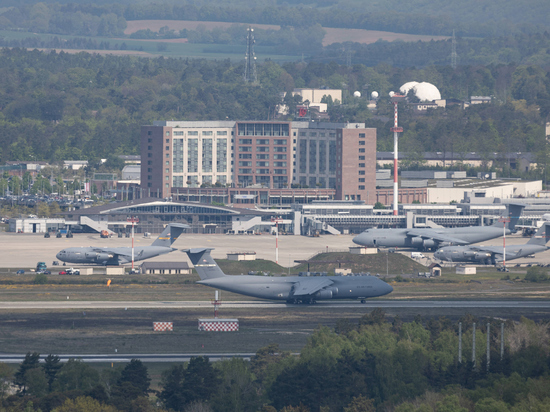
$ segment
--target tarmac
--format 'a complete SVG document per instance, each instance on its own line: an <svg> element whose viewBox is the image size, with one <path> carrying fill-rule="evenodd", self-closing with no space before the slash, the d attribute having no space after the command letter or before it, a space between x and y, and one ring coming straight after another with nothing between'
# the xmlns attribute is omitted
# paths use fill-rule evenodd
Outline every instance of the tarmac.
<svg viewBox="0 0 550 412"><path fill-rule="evenodd" d="M324 235L317 237L286 235L280 235L276 243L276 236L267 234L257 235L184 234L176 240L172 246L180 250L153 258L148 261L176 262L184 260L190 263L186 255L181 250L200 247L214 248L211 255L215 258L225 259L230 252L255 252L257 259L276 261L278 255L278 262L282 267L297 266L296 260L305 260L321 252L349 251L349 247L357 246L351 241L355 235ZM93 246L98 247L131 247L133 239L113 237L105 239L100 238L99 234L73 234L74 238L57 237L44 238L43 234L22 234L6 232L0 232L0 268L26 269L35 267L37 262L42 261L51 269L57 253L64 248ZM509 261L510 267L519 264L550 264L550 250L538 254L533 258L525 258ZM146 239L142 234L135 234L134 246L143 246L150 245L158 235L152 235ZM518 234L506 237L506 245L524 244L530 239ZM502 246L503 242L502 237L482 243L486 245ZM428 259L418 259L419 263L429 265L433 254L422 252ZM410 250L404 250L399 252L410 256ZM278 253L275 251L278 242Z"/></svg>

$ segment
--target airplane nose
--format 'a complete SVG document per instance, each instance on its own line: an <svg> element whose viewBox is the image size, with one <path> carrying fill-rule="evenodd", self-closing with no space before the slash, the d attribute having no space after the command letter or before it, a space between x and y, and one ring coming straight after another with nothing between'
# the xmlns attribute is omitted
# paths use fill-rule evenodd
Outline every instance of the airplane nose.
<svg viewBox="0 0 550 412"><path fill-rule="evenodd" d="M353 238L352 241L356 244L363 246L368 246L367 243L367 236L364 234L359 234L359 235Z"/></svg>
<svg viewBox="0 0 550 412"><path fill-rule="evenodd" d="M385 290L385 294L389 294L389 293L393 292L393 287L390 285L386 283Z"/></svg>

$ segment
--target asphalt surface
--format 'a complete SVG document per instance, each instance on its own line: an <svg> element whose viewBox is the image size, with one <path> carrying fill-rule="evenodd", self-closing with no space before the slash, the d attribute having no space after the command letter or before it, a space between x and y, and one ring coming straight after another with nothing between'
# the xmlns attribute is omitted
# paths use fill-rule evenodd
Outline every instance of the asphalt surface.
<svg viewBox="0 0 550 412"><path fill-rule="evenodd" d="M133 359L138 359L144 362L166 363L179 362L188 362L193 357L203 356L208 357L210 361L218 361L236 357L248 360L256 353L227 353L223 354L217 353L200 353L164 354L118 354L59 354L60 362L66 362L70 359L78 359L88 363L108 363L129 362ZM20 364L25 358L26 354L0 354L0 362L5 363ZM43 363L45 355L40 358Z"/></svg>
<svg viewBox="0 0 550 412"><path fill-rule="evenodd" d="M320 301L308 307L324 310L328 308L349 308L355 306L366 308L465 308L530 308L537 309L550 308L550 301L544 300L459 300L452 301L424 300L368 300L363 304L358 301ZM132 301L121 301L117 302L107 301L69 301L59 302L39 302L35 301L5 302L0 302L0 310L30 310L34 309L47 310L78 309L157 309L161 308L176 309L213 307L210 301L144 301L140 302ZM221 304L222 308L250 308L261 309L286 307L291 308L301 305L288 304L284 302L262 301L235 301Z"/></svg>
<svg viewBox="0 0 550 412"><path fill-rule="evenodd" d="M104 247L131 247L131 239L114 237L106 239L99 238L99 234L74 234L73 238L44 238L42 234L23 234L0 232L0 249L2 253L0 260L0 267L17 269L24 268L35 268L36 262L43 261L52 269L52 263L56 258L56 254L61 250L68 247L85 247L89 246ZM276 238L272 235L213 235L183 234L174 242L173 247L180 250L148 260L166 262L189 261L186 254L180 251L188 248L205 247L214 248L211 255L215 258L226 258L227 253L239 251L254 251L258 259L276 261ZM285 236L281 235L278 239L278 263L285 267L298 265L294 260L305 260L320 252L327 251L347 251L350 247L357 246L351 241L356 235L326 235L318 237L295 236L291 235ZM523 258L509 261L510 266L517 264L550 264L550 250L536 255L532 258ZM529 239L517 234L506 237L506 245L526 244ZM148 246L156 239L156 235L146 238L137 234L134 240L135 246ZM498 238L478 244L496 246L502 246L504 238ZM417 259L418 262L427 266L432 262L433 253L423 253L429 259ZM410 256L410 249L399 252Z"/></svg>

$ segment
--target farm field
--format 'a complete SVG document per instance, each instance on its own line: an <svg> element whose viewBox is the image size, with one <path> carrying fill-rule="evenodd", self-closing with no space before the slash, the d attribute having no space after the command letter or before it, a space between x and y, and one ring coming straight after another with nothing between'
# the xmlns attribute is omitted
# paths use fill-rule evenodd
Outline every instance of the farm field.
<svg viewBox="0 0 550 412"><path fill-rule="evenodd" d="M379 40L392 41L420 41L441 40L449 37L443 36L413 35L408 34L379 31L356 29L332 28L324 28L326 34L322 44L325 46L335 43L348 42L355 42L367 44L373 43ZM138 20L134 21L127 21L127 27L124 34L129 35L139 30L151 29L151 31L158 32L160 28L167 26L170 29L179 31L183 29L196 30L199 26L203 27L207 30L211 30L215 28L227 28L236 25L250 26L254 28L278 30L280 26L274 25L221 22L197 21L163 20Z"/></svg>

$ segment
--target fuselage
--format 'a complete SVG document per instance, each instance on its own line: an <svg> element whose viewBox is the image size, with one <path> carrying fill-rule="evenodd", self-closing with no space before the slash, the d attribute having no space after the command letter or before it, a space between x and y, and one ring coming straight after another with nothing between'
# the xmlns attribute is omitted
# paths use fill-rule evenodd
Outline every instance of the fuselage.
<svg viewBox="0 0 550 412"><path fill-rule="evenodd" d="M245 295L264 299L281 300L292 300L294 296L293 292L297 282L308 282L309 277L271 277L242 275L240 276L226 276L199 281L198 283L223 290ZM390 285L374 276L327 276L333 283L329 286L308 297L314 300L339 299L361 299L386 295L394 290Z"/></svg>
<svg viewBox="0 0 550 412"><path fill-rule="evenodd" d="M434 229L414 229L414 232L422 234L422 236L415 236L407 235L412 229L369 229L363 232L354 238L353 242L360 245L368 247L390 247L422 249L433 248L444 242L441 242L436 240L430 241L430 237L437 235L446 236L458 239L468 243L476 243L496 238L504 234L503 228L494 226L487 226L483 227L468 227L456 228ZM506 228L506 235L511 232Z"/></svg>
<svg viewBox="0 0 550 412"><path fill-rule="evenodd" d="M434 257L440 260L454 262L484 262L494 264L501 261L504 254L504 248L497 246L490 246L486 248L475 250L468 246L448 246L437 250L434 254ZM547 246L533 245L525 244L527 245L516 245L506 247L506 260L511 260L527 256L547 250Z"/></svg>
<svg viewBox="0 0 550 412"><path fill-rule="evenodd" d="M69 263L80 264L113 265L118 265L131 262L132 251L132 247L97 248L99 247L74 247L61 250L56 256L58 260ZM174 249L170 247L154 246L142 246L134 248L134 262L172 252Z"/></svg>

